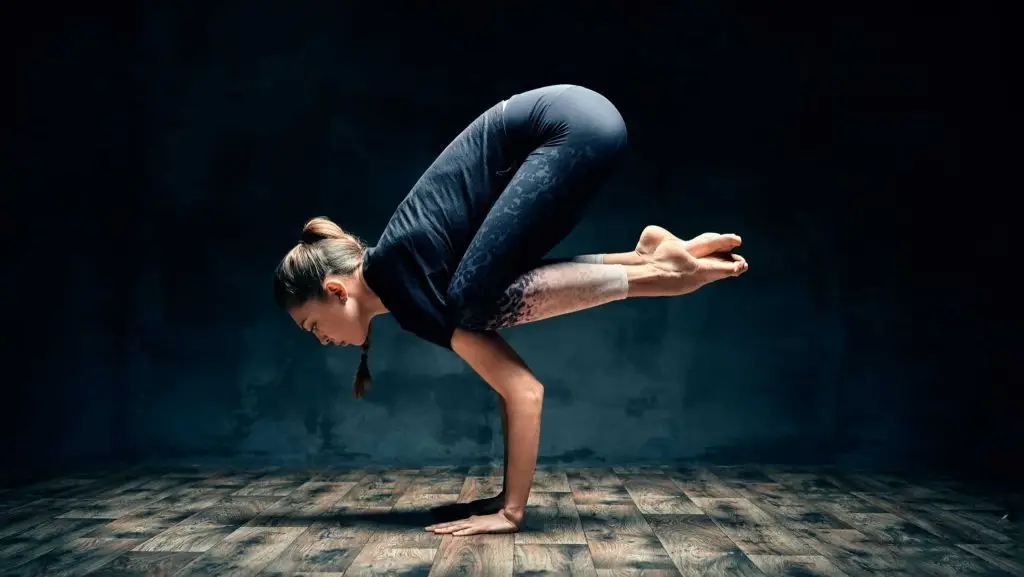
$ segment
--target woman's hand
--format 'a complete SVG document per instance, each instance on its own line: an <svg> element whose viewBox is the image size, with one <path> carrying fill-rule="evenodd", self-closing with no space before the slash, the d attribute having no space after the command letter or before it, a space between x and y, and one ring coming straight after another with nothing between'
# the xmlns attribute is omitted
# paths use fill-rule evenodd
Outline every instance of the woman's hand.
<svg viewBox="0 0 1024 577"><path fill-rule="evenodd" d="M513 533L520 529L521 519L516 523L502 511L493 514L485 515L474 515L465 519L431 525L424 529L431 531L436 534L450 534L454 536L464 536L480 534L490 534Z"/></svg>

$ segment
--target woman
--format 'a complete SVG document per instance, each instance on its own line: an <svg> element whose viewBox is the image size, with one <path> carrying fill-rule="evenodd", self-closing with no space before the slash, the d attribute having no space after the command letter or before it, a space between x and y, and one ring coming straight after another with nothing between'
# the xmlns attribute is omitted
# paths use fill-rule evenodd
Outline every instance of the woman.
<svg viewBox="0 0 1024 577"><path fill-rule="evenodd" d="M397 208L376 245L371 247L323 217L307 222L300 241L281 261L275 273L275 299L303 330L311 332L323 345L362 345L362 357L353 388L359 398L370 381L367 366L371 318L390 312L403 329L461 356L499 395L505 441L505 480L500 495L471 504L469 518L427 527L431 532L461 535L514 532L521 526L536 464L544 387L496 331L630 297L683 295L711 282L746 272L747 262L730 251L741 244L739 236L707 233L685 242L659 226L646 226L633 252L585 255L569 259L546 259L546 254L574 228L599 186L620 157L626 143L626 128L618 111L605 97L584 87L559 84L519 93L489 108L458 135L424 173Z"/></svg>

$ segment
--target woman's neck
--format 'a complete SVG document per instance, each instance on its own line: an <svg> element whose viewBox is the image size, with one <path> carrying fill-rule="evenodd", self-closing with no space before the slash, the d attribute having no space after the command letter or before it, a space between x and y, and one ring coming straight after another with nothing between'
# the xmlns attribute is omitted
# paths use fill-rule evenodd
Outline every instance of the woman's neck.
<svg viewBox="0 0 1024 577"><path fill-rule="evenodd" d="M368 283L363 274L363 266L362 264L352 273L352 279L354 282L356 291L349 291L357 293L352 296L358 299L362 307L367 313L370 319L378 315L388 313L389 311L380 298Z"/></svg>

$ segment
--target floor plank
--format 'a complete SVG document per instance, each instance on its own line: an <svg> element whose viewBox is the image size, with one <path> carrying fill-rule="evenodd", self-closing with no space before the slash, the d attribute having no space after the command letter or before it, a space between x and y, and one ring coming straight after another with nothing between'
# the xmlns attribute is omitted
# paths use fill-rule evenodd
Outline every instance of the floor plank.
<svg viewBox="0 0 1024 577"><path fill-rule="evenodd" d="M276 558L306 530L302 527L268 527L246 526L237 529L175 574L182 577L216 575L251 576L259 573Z"/></svg>
<svg viewBox="0 0 1024 577"><path fill-rule="evenodd" d="M583 529L597 570L632 571L663 571L669 574L678 574L676 567L652 528L634 502L608 504L578 504Z"/></svg>
<svg viewBox="0 0 1024 577"><path fill-rule="evenodd" d="M514 566L514 534L499 534L497 535L478 535L462 537L443 535L428 575L467 575L472 576L495 575L510 575ZM501 487L501 478L494 475L493 469L490 476L468 476L457 501L464 503L494 495Z"/></svg>
<svg viewBox="0 0 1024 577"><path fill-rule="evenodd" d="M643 514L700 514L701 510L689 497L680 493L679 489L671 479L662 475L628 475L625 479L625 487L627 492Z"/></svg>
<svg viewBox="0 0 1024 577"><path fill-rule="evenodd" d="M524 544L515 546L513 571L513 575L531 575L552 574L583 577L592 577L597 575L590 552L585 544Z"/></svg>
<svg viewBox="0 0 1024 577"><path fill-rule="evenodd" d="M576 504L572 501L572 492L549 493L531 493L527 507L524 525L519 533L515 533L515 543L519 545L587 545Z"/></svg>
<svg viewBox="0 0 1024 577"><path fill-rule="evenodd" d="M58 577L84 575L99 569L136 545L140 541L132 539L76 538L57 548L16 567L4 567L4 576L30 576L44 575L48 577Z"/></svg>
<svg viewBox="0 0 1024 577"><path fill-rule="evenodd" d="M712 499L698 498L694 500L706 514L710 516L746 555L777 555L796 556L813 554L813 550L795 534L745 498L726 498Z"/></svg>
<svg viewBox="0 0 1024 577"><path fill-rule="evenodd" d="M767 575L798 575L810 577L814 576L829 577L848 577L823 556L810 555L796 556L774 555L751 555L750 560Z"/></svg>
<svg viewBox="0 0 1024 577"><path fill-rule="evenodd" d="M136 577L141 575L154 576L166 576L173 575L201 555L200 553L162 552L140 552L130 551L116 557L96 571L88 575L92 577Z"/></svg>
<svg viewBox="0 0 1024 577"><path fill-rule="evenodd" d="M687 576L719 575L760 576L761 572L748 557L711 517L703 514L692 514L670 515L647 515L647 520L681 574Z"/></svg>
<svg viewBox="0 0 1024 577"><path fill-rule="evenodd" d="M280 576L307 573L311 574L330 573L341 574L347 570L371 536L371 532L355 527L344 527L328 523L318 523L309 527L294 540L264 569L262 575Z"/></svg>

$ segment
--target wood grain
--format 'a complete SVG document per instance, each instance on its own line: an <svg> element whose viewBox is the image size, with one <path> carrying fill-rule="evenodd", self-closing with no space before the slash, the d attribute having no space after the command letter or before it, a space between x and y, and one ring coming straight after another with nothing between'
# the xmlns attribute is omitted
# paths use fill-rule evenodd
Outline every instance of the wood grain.
<svg viewBox="0 0 1024 577"><path fill-rule="evenodd" d="M632 466L593 468L538 467L523 529L515 534L457 537L436 535L423 529L453 511L466 511L465 503L500 493L502 482L500 465L469 467L217 470L192 467L171 470L141 467L98 474L74 474L0 492L0 566L4 575L391 575L693 575L813 575L854 577L875 575L1006 576L1023 574L1019 526L1000 519L995 497L956 481L772 466Z"/></svg>

